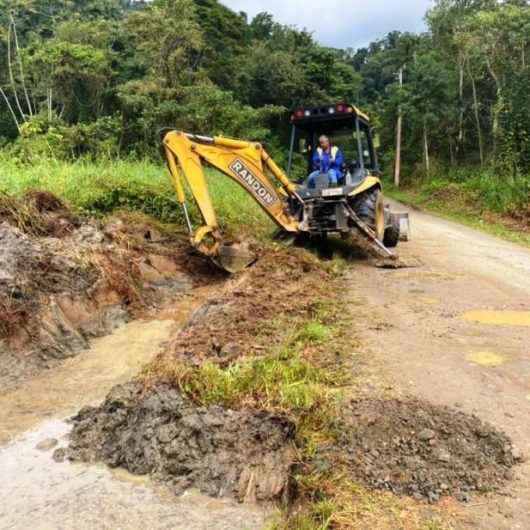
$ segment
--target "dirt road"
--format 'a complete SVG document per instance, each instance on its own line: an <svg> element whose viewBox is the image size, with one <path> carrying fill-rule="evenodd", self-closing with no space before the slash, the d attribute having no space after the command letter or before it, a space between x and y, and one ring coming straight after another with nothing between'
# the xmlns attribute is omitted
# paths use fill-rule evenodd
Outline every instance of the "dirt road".
<svg viewBox="0 0 530 530"><path fill-rule="evenodd" d="M375 269L367 265L352 269L349 278L352 293L360 295L359 312L368 325L359 327L363 345L371 354L370 365L376 378L382 370L400 392L428 399L434 403L448 405L476 415L506 432L524 455L530 455L530 250L498 239L455 223L411 210L412 240L400 247L400 254L411 262L420 261L417 267L395 271ZM507 496L480 500L460 509L461 523L470 528L530 529L530 463L519 466Z"/></svg>

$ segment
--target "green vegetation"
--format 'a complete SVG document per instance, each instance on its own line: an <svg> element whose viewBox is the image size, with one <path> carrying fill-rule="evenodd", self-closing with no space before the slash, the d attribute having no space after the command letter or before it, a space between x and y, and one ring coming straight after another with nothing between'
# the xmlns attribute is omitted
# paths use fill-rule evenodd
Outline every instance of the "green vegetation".
<svg viewBox="0 0 530 530"><path fill-rule="evenodd" d="M288 411L301 419L303 415L316 411L320 417L328 407L329 411L334 400L331 390L339 381L338 374L322 369L302 355L304 350L316 342L307 332L307 327L318 325L319 329L325 329L328 336L332 331L320 322L310 322L301 328L290 341L285 344L281 351L241 364L233 364L225 368L209 363L196 367L189 367L176 365L170 370L174 375L176 384L184 394L198 404L206 406L214 404L221 404L231 408L249 405L268 410Z"/></svg>
<svg viewBox="0 0 530 530"><path fill-rule="evenodd" d="M329 301L325 302L316 300L313 305L312 316L306 320L294 319L282 333L283 339L281 345L260 358L251 358L224 366L208 362L195 366L170 360L168 364L154 363L155 374L146 373L145 380L160 379L156 374L162 374L163 379L177 385L183 394L199 405L206 406L216 404L234 408L252 406L267 410L286 412L299 420L306 419L308 413L315 413L320 416L326 411L330 413L339 396L336 389L347 380L342 367L326 362L327 353L322 357L315 354L323 342L331 340L340 333L340 320L335 305ZM264 334L277 333L278 322L263 323ZM337 324L329 326L330 320Z"/></svg>
<svg viewBox="0 0 530 530"><path fill-rule="evenodd" d="M180 206L177 201L168 170L162 163L156 163L149 160L102 160L95 162L84 160L73 162L46 159L38 161L31 165L21 164L4 157L0 157L0 192L12 194L19 196L30 189L39 189L48 191L65 200L81 213L99 216L119 209L143 212L165 222L182 224L183 220ZM257 235L268 234L274 227L259 207L241 187L223 175L213 170L207 170L207 176L212 197L221 222L227 227L236 227L240 230L247 226ZM200 217L193 203L191 210L193 222L200 223Z"/></svg>
<svg viewBox="0 0 530 530"><path fill-rule="evenodd" d="M151 2L111 0L68 1L64 0L0 0L0 144L4 142L12 156L29 162L43 156L70 158L131 153L141 157L158 153L158 129L169 126L205 133L221 134L277 143L283 129L278 124L288 108L295 105L329 99L353 99L359 88L360 79L343 51L325 48L317 44L309 33L277 24L269 14L261 13L249 22L244 14L233 12L215 0L155 0Z"/></svg>
<svg viewBox="0 0 530 530"><path fill-rule="evenodd" d="M398 114L403 116L403 184L424 189L444 184L439 175L462 184L481 207L511 215L530 202L530 8L525 0L437 0L427 14L428 32L418 35L393 32L361 49L338 50L319 45L309 32L277 24L269 13L260 13L250 21L244 13L235 13L215 0L87 0L0 0L0 151L23 172L38 172L44 163L57 170L58 161L94 160L100 176L131 171L129 179L165 193L160 199L135 189L131 196L121 188L98 202L94 189L77 188L83 208L105 210L123 202L166 217L178 219L165 189L154 187L148 176L157 170L144 160L158 157L158 130L164 126L264 141L280 164L284 163L288 138L287 116L290 108L329 101L348 100L368 110L380 135L383 170L392 174ZM20 185L8 174L3 160L0 187L18 192ZM49 184L77 203L77 195L65 181ZM121 158L139 160L138 165L107 161ZM403 84L398 83L398 73L403 72ZM142 166L147 169L146 175L138 175Z"/></svg>

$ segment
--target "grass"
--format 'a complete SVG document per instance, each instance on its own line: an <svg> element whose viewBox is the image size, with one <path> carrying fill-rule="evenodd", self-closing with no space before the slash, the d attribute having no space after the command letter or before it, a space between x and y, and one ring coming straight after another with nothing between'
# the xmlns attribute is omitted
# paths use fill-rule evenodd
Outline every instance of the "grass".
<svg viewBox="0 0 530 530"><path fill-rule="evenodd" d="M331 415L339 395L336 390L344 380L339 370L333 370L320 366L308 352L313 347L332 337L334 330L317 316L306 322L296 322L288 338L277 351L270 352L263 357L253 358L224 367L208 362L198 366L193 366L170 359L167 364L155 364L155 373L145 373L145 381L162 379L177 386L183 394L200 406L221 405L231 408L252 407L287 414L296 419L307 418L307 413L317 412L320 417L324 411Z"/></svg>
<svg viewBox="0 0 530 530"><path fill-rule="evenodd" d="M19 196L29 189L46 190L65 200L75 209L81 212L97 216L105 215L119 209L143 212L164 222L183 224L183 217L166 166L148 160L138 161L120 160L67 162L47 159L32 165L22 165L3 157L0 152L0 192ZM219 221L223 227L237 227L258 236L268 235L274 228L268 217L239 185L214 170L207 169L206 173L212 198ZM196 226L200 221L200 216L195 204L190 200L190 211Z"/></svg>

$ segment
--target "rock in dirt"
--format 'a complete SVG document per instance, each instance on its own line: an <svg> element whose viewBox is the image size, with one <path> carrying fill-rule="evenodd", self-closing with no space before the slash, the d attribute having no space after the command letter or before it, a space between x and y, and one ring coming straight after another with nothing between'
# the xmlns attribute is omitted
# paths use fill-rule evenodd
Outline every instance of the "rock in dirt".
<svg viewBox="0 0 530 530"><path fill-rule="evenodd" d="M444 495L453 495L458 499L469 498L469 492L487 492L500 490L510 476L510 469L522 459L522 455L515 449L507 436L474 416L417 400L366 400L352 401L348 428L343 435L343 448L348 452L353 477L369 486L434 502Z"/></svg>
<svg viewBox="0 0 530 530"><path fill-rule="evenodd" d="M66 459L67 452L65 448L60 448L55 450L52 456L53 460L58 463L63 463Z"/></svg>
<svg viewBox="0 0 530 530"><path fill-rule="evenodd" d="M168 385L161 385L145 392L140 383L131 383L114 388L100 407L83 409L72 420L74 425L67 454L69 459L90 462L102 461L113 467L122 467L135 474L151 474L167 483L175 492L181 493L190 488L197 488L204 493L213 496L228 496L249 502L277 499L287 495L290 472L294 459L293 447L294 425L285 417L266 412L251 410L229 410L218 406L198 407L182 397L177 390Z"/></svg>
<svg viewBox="0 0 530 530"><path fill-rule="evenodd" d="M53 438L43 440L36 445L36 449L43 452L48 451L52 449L57 446L58 442L58 440Z"/></svg>
<svg viewBox="0 0 530 530"><path fill-rule="evenodd" d="M418 435L419 440L428 441L435 438L436 437L436 433L431 429L423 429Z"/></svg>

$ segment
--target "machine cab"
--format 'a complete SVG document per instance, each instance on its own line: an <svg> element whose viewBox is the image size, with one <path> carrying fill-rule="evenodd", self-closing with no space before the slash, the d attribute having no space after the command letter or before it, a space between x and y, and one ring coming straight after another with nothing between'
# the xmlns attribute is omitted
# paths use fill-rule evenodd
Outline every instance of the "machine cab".
<svg viewBox="0 0 530 530"><path fill-rule="evenodd" d="M291 118L292 125L288 167L288 174L292 175L295 171L299 177L302 171L306 178L313 170L313 158L315 150L318 146L319 136L324 135L329 137L333 146L339 147L344 157L341 177L337 185L349 188L359 186L368 175L376 175L380 174L372 133L368 117L353 105L342 103L337 103L311 108L299 108L293 111Z"/></svg>

